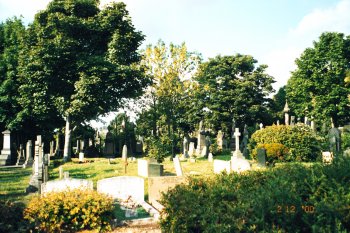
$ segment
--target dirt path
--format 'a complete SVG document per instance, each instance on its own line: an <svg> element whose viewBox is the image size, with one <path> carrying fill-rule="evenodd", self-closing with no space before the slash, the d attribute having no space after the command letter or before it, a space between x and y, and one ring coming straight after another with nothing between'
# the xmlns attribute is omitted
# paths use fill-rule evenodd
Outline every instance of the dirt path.
<svg viewBox="0 0 350 233"><path fill-rule="evenodd" d="M135 225L119 227L112 232L114 233L161 233L161 231L158 224L156 223L148 223L150 224L139 225Z"/></svg>

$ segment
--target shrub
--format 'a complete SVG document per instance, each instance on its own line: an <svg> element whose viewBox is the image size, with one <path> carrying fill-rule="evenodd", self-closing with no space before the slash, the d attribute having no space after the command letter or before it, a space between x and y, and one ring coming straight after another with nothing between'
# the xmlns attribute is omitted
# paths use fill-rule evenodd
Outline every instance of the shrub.
<svg viewBox="0 0 350 233"><path fill-rule="evenodd" d="M170 155L171 153L171 142L170 142L167 140L162 140L159 138L150 138L146 140L148 152L148 156L155 159L160 163L163 162L165 157Z"/></svg>
<svg viewBox="0 0 350 233"><path fill-rule="evenodd" d="M23 228L25 225L23 219L23 211L25 207L23 203L18 202L14 202L6 200L0 200L0 232L15 232L24 230Z"/></svg>
<svg viewBox="0 0 350 233"><path fill-rule="evenodd" d="M29 203L24 212L24 218L29 221L33 230L47 232L62 232L60 231L75 232L84 229L95 229L102 231L111 230L110 222L111 222L113 215L113 200L105 195L93 191L76 189L68 191L49 193L44 195L41 197L34 197Z"/></svg>
<svg viewBox="0 0 350 233"><path fill-rule="evenodd" d="M316 135L316 133L308 126L300 123L293 126L279 125L267 126L267 127L257 131L252 135L249 145L250 151L253 151L260 144L265 144L278 143L283 145L288 148L289 153L285 155L285 161L315 161L318 156L320 156L321 149L321 145L324 139ZM256 156L256 149L253 153L253 157Z"/></svg>
<svg viewBox="0 0 350 233"><path fill-rule="evenodd" d="M290 164L262 171L255 171L239 175L235 173L218 175L212 178L192 178L188 185L181 184L163 195L161 202L164 206L160 221L161 228L165 232L174 232L178 233L187 232L350 232L350 188L348 184L350 180L348 169L350 165L350 159L339 158L339 161L334 160L333 164L325 166L317 164L309 168L303 166L299 164Z"/></svg>
<svg viewBox="0 0 350 233"><path fill-rule="evenodd" d="M283 161L285 157L287 157L289 151L287 147L280 143L269 143L265 144L258 144L256 148L255 148L253 152L253 156L256 157L257 153L257 149L262 148L266 150L266 155L268 164L269 163L273 163L277 160Z"/></svg>

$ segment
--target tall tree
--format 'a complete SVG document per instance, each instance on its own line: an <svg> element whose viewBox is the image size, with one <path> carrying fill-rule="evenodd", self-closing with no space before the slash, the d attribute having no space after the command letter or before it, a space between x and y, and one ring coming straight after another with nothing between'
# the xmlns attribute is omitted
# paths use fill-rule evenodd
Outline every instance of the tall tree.
<svg viewBox="0 0 350 233"><path fill-rule="evenodd" d="M0 25L0 119L1 129L6 128L12 130L18 128L18 123L15 117L20 108L18 101L18 89L19 85L18 74L18 59L20 51L21 44L24 36L25 28L20 18L13 18L8 20L4 23Z"/></svg>
<svg viewBox="0 0 350 233"><path fill-rule="evenodd" d="M163 41L159 41L155 46L149 45L144 52L143 64L147 67L147 73L153 80L153 84L149 89L145 97L146 101L146 107L140 116L146 117L150 117L147 124L144 120L140 118L139 123L152 126L154 134L157 130L157 126L165 131L169 138L173 143L173 153L174 151L175 135L178 130L183 130L188 128L188 123L185 118L186 107L185 101L190 98L192 85L194 84L191 79L192 75L196 70L201 60L201 56L196 53L189 52L185 44L178 45L170 44L168 48Z"/></svg>
<svg viewBox="0 0 350 233"><path fill-rule="evenodd" d="M142 34L136 30L132 24L124 3L112 3L102 10L98 9L99 0L52 0L46 9L36 14L34 22L28 27L23 54L20 58L22 84L20 88L21 100L25 113L39 117L54 113L66 119L64 156L65 160L70 159L70 144L71 124L76 125L84 121L88 121L106 113L117 110L126 98L132 98L141 94L142 87L148 84L139 65L140 58L137 49L144 38Z"/></svg>
<svg viewBox="0 0 350 233"><path fill-rule="evenodd" d="M211 112L207 117L208 122L216 129L220 128L229 134L232 124L233 117L237 124L242 127L244 124L251 125L261 122L265 124L270 123L268 115L267 106L269 101L268 95L273 92L272 84L274 81L272 77L265 73L266 65L255 66L257 62L252 56L237 54L233 56L218 56L209 60L201 65L195 79L198 81L200 93L197 98L198 102L197 106L202 109L206 108Z"/></svg>
<svg viewBox="0 0 350 233"><path fill-rule="evenodd" d="M346 85L346 74L350 67L350 38L341 33L334 33L329 32L321 34L319 41L313 42L313 48L307 48L303 53L300 58L296 59L297 69L293 72L291 77L288 82L286 89L288 104L299 117L306 116L320 122L329 122L331 118L335 126L344 123L350 119L349 110L350 110L349 97L348 99L350 89Z"/></svg>

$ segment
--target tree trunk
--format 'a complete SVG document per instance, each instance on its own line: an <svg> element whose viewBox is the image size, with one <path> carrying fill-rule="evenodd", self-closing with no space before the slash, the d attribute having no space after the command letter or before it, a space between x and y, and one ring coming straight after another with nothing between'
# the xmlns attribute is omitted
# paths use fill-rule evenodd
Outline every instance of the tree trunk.
<svg viewBox="0 0 350 233"><path fill-rule="evenodd" d="M70 121L69 114L66 118L65 135L64 153L63 158L65 162L72 160L71 159L71 136Z"/></svg>

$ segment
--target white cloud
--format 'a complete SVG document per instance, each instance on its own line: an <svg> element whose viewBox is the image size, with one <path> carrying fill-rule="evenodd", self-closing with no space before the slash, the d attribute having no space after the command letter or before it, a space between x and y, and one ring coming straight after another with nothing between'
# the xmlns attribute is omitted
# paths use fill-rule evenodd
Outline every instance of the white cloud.
<svg viewBox="0 0 350 233"><path fill-rule="evenodd" d="M277 82L274 86L278 88L286 84L290 76L290 72L294 70L296 66L294 62L296 58L300 57L301 53L308 47L312 47L312 42L318 39L321 34L326 31L342 32L346 35L350 33L350 0L343 0L334 6L326 9L315 9L311 12L303 17L296 27L289 30L285 37L280 41L282 45L278 46L269 52L263 57L262 61L269 65L268 72L270 75L274 76Z"/></svg>

